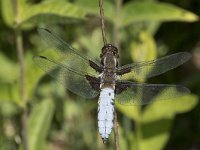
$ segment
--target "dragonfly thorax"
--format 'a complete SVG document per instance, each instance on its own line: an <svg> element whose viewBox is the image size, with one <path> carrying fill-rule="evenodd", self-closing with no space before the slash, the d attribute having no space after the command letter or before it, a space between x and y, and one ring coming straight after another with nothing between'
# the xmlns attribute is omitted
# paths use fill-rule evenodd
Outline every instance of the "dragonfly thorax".
<svg viewBox="0 0 200 150"><path fill-rule="evenodd" d="M100 86L101 90L103 88L109 88L109 87L113 89L115 89L116 73L116 71L118 63L118 49L110 44L108 44L102 48L102 54L100 55L101 59L101 62L103 66L103 71L101 75L100 76L101 80L101 84Z"/></svg>

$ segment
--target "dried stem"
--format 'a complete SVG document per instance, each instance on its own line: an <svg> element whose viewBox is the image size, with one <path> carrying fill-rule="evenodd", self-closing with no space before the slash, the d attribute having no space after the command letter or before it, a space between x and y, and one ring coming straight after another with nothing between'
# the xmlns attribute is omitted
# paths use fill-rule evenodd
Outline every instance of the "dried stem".
<svg viewBox="0 0 200 150"><path fill-rule="evenodd" d="M117 117L117 113L115 109L114 118L114 132L115 146L115 150L119 150L119 140L118 127Z"/></svg>
<svg viewBox="0 0 200 150"><path fill-rule="evenodd" d="M16 44L18 56L19 64L20 68L19 72L20 76L19 75L20 83L20 93L21 99L23 102L24 104L25 100L25 83L24 68L24 62L23 45L21 32L17 29L16 34Z"/></svg>
<svg viewBox="0 0 200 150"><path fill-rule="evenodd" d="M104 15L103 4L103 0L99 0L100 15L101 23L101 27L103 40L104 46L107 45L106 35L105 28L105 22Z"/></svg>
<svg viewBox="0 0 200 150"><path fill-rule="evenodd" d="M18 0L14 0L14 4L15 18L17 19L15 19L17 26L15 30L16 30L16 46L18 57L20 70L19 71L20 91L20 97L23 103L23 112L21 120L22 122L22 138L24 149L25 150L29 150L28 137L28 132L27 125L28 119L27 104L26 98L25 83L25 73L24 56L24 52L23 43L22 34L20 28L18 26L20 21L18 19Z"/></svg>

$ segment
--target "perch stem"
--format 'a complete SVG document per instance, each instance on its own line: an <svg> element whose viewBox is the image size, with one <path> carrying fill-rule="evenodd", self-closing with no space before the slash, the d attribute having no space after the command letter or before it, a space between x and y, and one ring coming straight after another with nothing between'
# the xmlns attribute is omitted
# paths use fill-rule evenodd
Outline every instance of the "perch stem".
<svg viewBox="0 0 200 150"><path fill-rule="evenodd" d="M26 102L25 89L25 80L24 63L24 57L23 50L24 52L23 46L23 42L21 33L17 28L16 31L17 29L16 36L16 44L18 56L19 64L20 68L19 73L20 71L19 81L20 79L20 96L23 103L23 112L21 120L22 122L22 137L24 148L24 150L29 150L28 145L28 131L27 126L28 118L28 114L26 106Z"/></svg>
<svg viewBox="0 0 200 150"><path fill-rule="evenodd" d="M100 15L101 25L102 34L104 46L107 45L106 35L105 28L105 22L104 15L103 4L103 0L99 0Z"/></svg>
<svg viewBox="0 0 200 150"><path fill-rule="evenodd" d="M19 26L20 22L20 20L18 18L18 12L19 2L18 0L14 0L14 9L15 15L16 29L15 27L16 35L16 46L18 57L19 65L19 69L20 93L20 97L23 104L23 112L21 120L22 124L22 139L24 150L29 150L28 137L28 124L27 126L28 120L27 104L26 93L25 88L26 90L25 83L25 72L24 57L24 53L23 40L21 31Z"/></svg>
<svg viewBox="0 0 200 150"><path fill-rule="evenodd" d="M119 139L118 128L117 115L117 113L115 109L114 116L114 135L115 145L115 149L118 150L119 150Z"/></svg>

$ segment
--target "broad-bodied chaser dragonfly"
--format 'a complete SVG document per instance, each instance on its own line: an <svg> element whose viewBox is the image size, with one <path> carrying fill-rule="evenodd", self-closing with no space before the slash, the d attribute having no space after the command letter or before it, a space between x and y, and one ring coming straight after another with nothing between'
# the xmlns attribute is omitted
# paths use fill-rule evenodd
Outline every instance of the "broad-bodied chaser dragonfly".
<svg viewBox="0 0 200 150"><path fill-rule="evenodd" d="M137 81L137 73L141 77L148 78L156 76L172 69L182 64L191 58L190 54L185 52L181 52L154 60L136 63L120 66L118 62L119 57L118 50L115 46L108 44L103 47L100 56L100 63L90 58L80 54L73 48L71 46L48 29L41 28L38 32L51 48L53 48L60 59L54 59L43 56L34 56L33 59L36 64L47 73L54 78L70 91L86 98L96 98L99 94L98 107L98 126L99 132L104 143L106 142L113 128L114 112L114 105L115 101L121 104L128 105L144 105L153 102L158 94L162 92L162 96L155 100L164 100L185 95L189 93L189 89L181 85L157 84L148 84L129 81L126 79L130 79ZM167 89L167 93L162 91Z"/></svg>

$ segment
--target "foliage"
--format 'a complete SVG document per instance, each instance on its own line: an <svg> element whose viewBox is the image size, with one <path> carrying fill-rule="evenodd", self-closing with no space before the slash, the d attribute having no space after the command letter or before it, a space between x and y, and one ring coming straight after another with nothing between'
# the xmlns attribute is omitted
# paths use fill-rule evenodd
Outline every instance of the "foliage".
<svg viewBox="0 0 200 150"><path fill-rule="evenodd" d="M20 120L23 115L23 111L27 109L30 117L26 120L28 124L28 141L30 150L49 149L106 149L99 136L97 131L96 118L97 101L93 100L89 101L79 97L54 84L49 77L44 74L32 61L32 56L47 48L42 43L36 31L37 27L51 25L60 36L64 36L68 35L67 40L75 47L82 50L95 59L99 59L99 55L102 44L100 25L97 21L99 14L98 1L84 0L77 0L72 2L64 0L44 0L35 4L35 1L19 0L14 1L10 0L1 0L0 3L1 10L0 29L2 37L0 37L0 65L1 63L0 75L0 149L23 149L22 136L23 127ZM143 61L155 59L166 54L169 50L166 45L158 44L154 36L159 30L160 25L164 22L174 21L189 22L194 22L198 20L198 16L191 12L172 4L154 1L128 1L122 5L120 16L116 16L115 7L114 2L106 0L104 4L108 38L112 43L115 39L113 29L116 25L116 19L119 29L118 33L120 37L121 47L122 64L134 61ZM177 113L186 113L193 109L198 103L198 95L194 93L187 96L159 103L154 103L148 106L142 107L138 107L124 106L116 104L116 107L120 114L119 118L120 144L121 149L136 149L145 150L150 147L155 150L159 150L164 148L170 137L170 132ZM18 61L16 49L17 41L14 40L17 36L21 37L23 42L24 52L25 76L25 101L22 101L20 90L21 84L19 79L20 73L20 65ZM173 73L166 78L174 83L180 81L184 81L184 75L179 81ZM107 149L113 149L113 135L108 142ZM144 78L140 78L140 83L147 80ZM134 123L135 129L131 129ZM59 27L55 24L62 24Z"/></svg>
<svg viewBox="0 0 200 150"><path fill-rule="evenodd" d="M52 100L44 100L37 105L39 106L34 106L34 109L33 109L29 119L29 123L28 127L29 131L28 134L29 132L30 145L30 150L34 150L36 149L40 150L44 149L46 136L48 132L48 130L50 126L53 115L54 109L54 105Z"/></svg>
<svg viewBox="0 0 200 150"><path fill-rule="evenodd" d="M143 150L148 149L148 147L152 147L151 148L156 150L163 149L169 138L169 135L172 124L175 117L176 113L182 113L186 112L190 110L195 106L197 105L197 97L193 95L189 95L184 97L179 98L175 98L171 100L150 104L143 112L140 107L137 106L136 109L129 106L117 105L117 108L124 114L135 121L136 123L136 131L140 133L135 133L135 137L133 137L130 139L130 143L134 143L131 146L131 147ZM137 140L137 143L134 142L134 138L138 139Z"/></svg>

